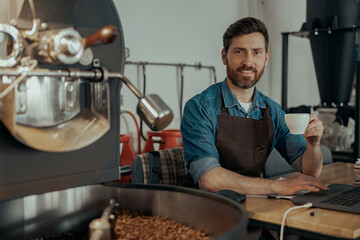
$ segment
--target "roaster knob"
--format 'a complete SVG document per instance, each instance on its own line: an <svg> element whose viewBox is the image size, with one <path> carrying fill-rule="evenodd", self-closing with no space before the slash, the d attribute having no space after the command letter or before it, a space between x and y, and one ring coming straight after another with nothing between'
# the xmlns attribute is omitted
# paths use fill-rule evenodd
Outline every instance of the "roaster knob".
<svg viewBox="0 0 360 240"><path fill-rule="evenodd" d="M83 44L85 49L86 48L100 43L107 44L112 42L116 39L117 35L117 32L115 27L109 25L101 28L96 33L89 37L85 39Z"/></svg>
<svg viewBox="0 0 360 240"><path fill-rule="evenodd" d="M62 51L68 54L69 55L73 56L82 51L83 47L82 42L80 39L72 38L64 38L60 40L61 46Z"/></svg>

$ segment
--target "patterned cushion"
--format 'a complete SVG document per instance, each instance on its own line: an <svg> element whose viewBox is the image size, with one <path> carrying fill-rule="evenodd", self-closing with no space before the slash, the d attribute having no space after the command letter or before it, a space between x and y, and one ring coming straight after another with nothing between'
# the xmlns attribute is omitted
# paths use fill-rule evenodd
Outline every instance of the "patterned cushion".
<svg viewBox="0 0 360 240"><path fill-rule="evenodd" d="M186 166L186 162L184 156L184 151L182 147L177 147L175 148L167 149L145 153L138 155L133 162L132 168L133 174L133 183L143 183L147 184L152 183L172 185L176 185L178 186L182 185L184 179L188 172ZM158 174L160 177L158 181L154 182L150 182L151 174ZM149 163L152 161L158 161L160 168L160 172L156 163ZM141 162L141 167L139 166L139 162ZM136 177L140 174L143 176Z"/></svg>

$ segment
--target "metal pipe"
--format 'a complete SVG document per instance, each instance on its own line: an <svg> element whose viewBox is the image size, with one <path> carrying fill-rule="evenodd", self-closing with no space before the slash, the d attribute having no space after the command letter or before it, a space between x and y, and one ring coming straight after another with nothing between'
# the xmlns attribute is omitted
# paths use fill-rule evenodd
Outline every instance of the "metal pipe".
<svg viewBox="0 0 360 240"><path fill-rule="evenodd" d="M180 108L179 106L180 110L180 120L182 120L183 103L184 81L184 70L183 66L180 66L180 78L181 76L180 82L181 80L180 85Z"/></svg>
<svg viewBox="0 0 360 240"><path fill-rule="evenodd" d="M120 78L127 87L136 95L139 100L143 98L144 97L141 93L130 81L127 77L121 74L120 74L122 77L119 76L118 78ZM111 76L109 73L109 77L111 78Z"/></svg>
<svg viewBox="0 0 360 240"><path fill-rule="evenodd" d="M146 66L144 65L142 65L143 77L143 95L146 95Z"/></svg>
<svg viewBox="0 0 360 240"><path fill-rule="evenodd" d="M216 72L215 67L213 67L212 70L214 77L214 83L217 83Z"/></svg>
<svg viewBox="0 0 360 240"><path fill-rule="evenodd" d="M34 70L27 72L26 73L27 76L31 77L35 76L40 77L46 77L44 76L51 77L74 77L91 78L95 78L102 77L102 75L101 71L77 71L71 70L69 71L59 70L43 71L45 70L34 69ZM19 76L23 73L22 72L17 70L0 70L0 75L11 76ZM116 76L118 76L117 74L116 72Z"/></svg>
<svg viewBox="0 0 360 240"><path fill-rule="evenodd" d="M284 111L287 112L287 85L288 79L287 81L288 75L288 42L289 34L287 33L282 33L282 57L282 90L281 105Z"/></svg>
<svg viewBox="0 0 360 240"><path fill-rule="evenodd" d="M145 64L142 65L143 81L143 95L147 94L146 93L146 68ZM145 136L143 130L143 120L140 120L140 131L142 139L146 142L148 140Z"/></svg>
<svg viewBox="0 0 360 240"><path fill-rule="evenodd" d="M360 121L360 29L358 29L356 33L356 54L355 52L356 58L356 85L355 114L355 137L354 150L353 154L354 158L353 160L355 161L360 158L360 130L360 125L359 127Z"/></svg>
<svg viewBox="0 0 360 240"><path fill-rule="evenodd" d="M136 95L138 99L142 99L144 96L140 92L130 81L127 77L120 73L116 72L110 72L104 75L104 72L100 69L95 68L95 69L91 71L61 70L53 70L47 71L36 69L25 73L29 77L37 76L38 77L59 77L82 78L89 78L95 81L101 80L105 75L109 78L116 78L121 79L126 86ZM0 70L0 75L11 76L19 76L23 73L17 70L13 70L9 69L10 70Z"/></svg>
<svg viewBox="0 0 360 240"><path fill-rule="evenodd" d="M168 63L150 62L140 62L126 61L125 64L138 65L147 65L160 66L164 66L185 67L190 67L199 69L204 68L208 69L212 69L215 67L213 66L207 66L200 64L202 63L195 64L191 64L173 63Z"/></svg>
<svg viewBox="0 0 360 240"><path fill-rule="evenodd" d="M299 37L307 37L311 34L313 34L317 35L323 33L331 34L335 32L344 32L355 31L360 28L360 26L353 25L352 27L334 28L325 28L317 29L306 31L289 32L285 32L288 34Z"/></svg>
<svg viewBox="0 0 360 240"><path fill-rule="evenodd" d="M32 0L27 1L29 2L30 7L33 19L33 20L37 19L37 17L34 1Z"/></svg>
<svg viewBox="0 0 360 240"><path fill-rule="evenodd" d="M354 153L354 161L355 161L360 158L360 141L359 137L360 133L360 125L359 127L360 121L360 95L360 62L357 62L356 75L356 94L355 113L355 134Z"/></svg>

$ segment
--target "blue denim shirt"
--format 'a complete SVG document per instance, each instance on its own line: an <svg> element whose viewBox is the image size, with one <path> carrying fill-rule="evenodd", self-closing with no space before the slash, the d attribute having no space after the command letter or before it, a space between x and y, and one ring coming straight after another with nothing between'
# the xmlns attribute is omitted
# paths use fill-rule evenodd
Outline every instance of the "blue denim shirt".
<svg viewBox="0 0 360 240"><path fill-rule="evenodd" d="M218 117L221 113L221 98L223 95L224 104L231 116L245 117L259 120L263 118L261 109L265 109L267 104L269 107L269 112L273 122L274 132L274 137L271 149L276 148L279 152L287 161L290 165L295 160L302 155L306 148L306 142L303 136L290 134L289 130L284 121L284 112L279 104L263 94L255 88L253 99L251 106L248 113L244 110L236 98L231 91L225 79L224 81L213 85L191 99L186 103L181 124L181 130L187 166L191 175L196 183L203 174L215 167L221 166L219 162L219 155L215 144L216 142L218 130Z"/></svg>

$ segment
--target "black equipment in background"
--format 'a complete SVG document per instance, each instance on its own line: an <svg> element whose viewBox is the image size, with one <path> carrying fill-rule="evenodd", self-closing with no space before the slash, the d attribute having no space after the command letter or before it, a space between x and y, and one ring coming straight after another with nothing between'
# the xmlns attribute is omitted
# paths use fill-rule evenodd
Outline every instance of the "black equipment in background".
<svg viewBox="0 0 360 240"><path fill-rule="evenodd" d="M359 88L360 82L360 55L359 51L360 15L360 2L351 0L307 0L307 12L306 21L299 32L282 32L283 39L282 44L283 51L282 56L282 98L281 103L285 112L289 111L287 104L287 84L288 52L289 36L305 37L310 40L313 57L319 90L321 103L317 108L337 108L337 114L336 118L341 120L344 125L348 120L349 116L354 117L355 123L355 141L352 153L350 157L352 162L360 157L360 143L359 139L360 129L359 127L360 121L359 109L360 105L360 92ZM354 84L354 78L356 82L356 94L355 107L349 105L349 101Z"/></svg>
<svg viewBox="0 0 360 240"><path fill-rule="evenodd" d="M355 70L355 48L356 32L353 26L359 26L360 22L360 2L352 0L307 0L307 9L306 21L300 31L310 31L308 37L310 41L319 89L322 106L328 106L333 103L337 105L347 105L350 99L351 90L353 86ZM320 32L319 30L326 30Z"/></svg>

